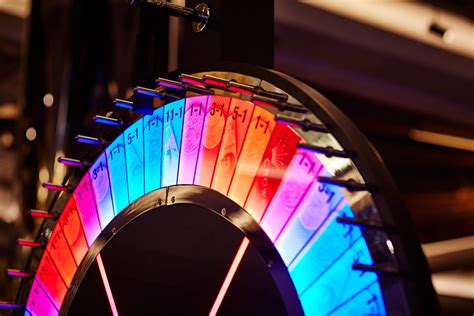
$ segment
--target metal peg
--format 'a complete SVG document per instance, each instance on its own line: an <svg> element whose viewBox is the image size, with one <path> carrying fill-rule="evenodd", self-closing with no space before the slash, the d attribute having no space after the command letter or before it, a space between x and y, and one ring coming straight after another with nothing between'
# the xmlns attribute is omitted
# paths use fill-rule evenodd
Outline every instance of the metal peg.
<svg viewBox="0 0 474 316"><path fill-rule="evenodd" d="M113 102L114 106L130 110L134 109L133 108L133 102L125 100L119 99L115 99Z"/></svg>
<svg viewBox="0 0 474 316"><path fill-rule="evenodd" d="M185 19L193 22L193 30L198 33L204 30L209 20L210 16L210 10L208 6L204 3L198 4L194 9L189 7L181 6L174 4L170 2L154 0L129 0L129 3L133 5L137 5L150 8L156 10L161 13L173 16L181 17Z"/></svg>
<svg viewBox="0 0 474 316"><path fill-rule="evenodd" d="M12 277L16 277L27 278L32 276L32 274L28 272L23 271L16 269L7 269L7 273L6 271L7 276Z"/></svg>
<svg viewBox="0 0 474 316"><path fill-rule="evenodd" d="M69 158L63 157L58 157L58 162L65 165L73 167L77 167L84 168L88 167L90 164L90 163L76 159Z"/></svg>
<svg viewBox="0 0 474 316"><path fill-rule="evenodd" d="M23 307L23 306L12 302L2 301L0 301L0 309L22 309Z"/></svg>
<svg viewBox="0 0 474 316"><path fill-rule="evenodd" d="M30 240L23 239L19 239L18 238L17 243L19 246L34 247L32 248L44 247L45 245L39 242L34 241Z"/></svg>
<svg viewBox="0 0 474 316"><path fill-rule="evenodd" d="M100 146L105 145L106 142L96 137L87 136L83 135L77 135L75 138L76 141L82 143L94 145L98 145Z"/></svg>
<svg viewBox="0 0 474 316"><path fill-rule="evenodd" d="M366 185L362 183L357 182L352 179L346 180L332 178L328 177L320 176L318 178L318 182L334 185L345 188L350 191L368 191L368 189Z"/></svg>
<svg viewBox="0 0 474 316"><path fill-rule="evenodd" d="M337 150L332 147L328 146L329 147L324 147L315 145L307 144L298 144L296 148L300 148L319 153L324 154L328 157L332 157L349 158L349 156L346 152L339 150Z"/></svg>
<svg viewBox="0 0 474 316"><path fill-rule="evenodd" d="M53 219L57 217L53 214L46 211L32 209L29 211L29 215L33 217L36 217L49 219Z"/></svg>
<svg viewBox="0 0 474 316"><path fill-rule="evenodd" d="M43 185L42 186L48 190L54 191L58 191L70 193L72 190L72 188L70 186L66 185L60 185L52 183L46 182L41 184Z"/></svg>
<svg viewBox="0 0 474 316"><path fill-rule="evenodd" d="M105 116L95 115L93 118L94 122L100 124L108 125L111 126L115 126L119 127L123 125L122 121L116 118L107 117Z"/></svg>

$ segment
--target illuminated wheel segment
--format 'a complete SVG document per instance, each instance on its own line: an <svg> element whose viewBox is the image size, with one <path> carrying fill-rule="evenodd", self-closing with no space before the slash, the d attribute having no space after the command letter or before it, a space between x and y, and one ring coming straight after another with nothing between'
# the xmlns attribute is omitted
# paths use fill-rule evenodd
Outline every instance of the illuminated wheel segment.
<svg viewBox="0 0 474 316"><path fill-rule="evenodd" d="M385 231L389 224L380 216L371 193L373 183L367 184L352 160L358 153L344 147L336 140L333 126L327 126L308 109L297 91L283 92L276 85L258 78L237 73L212 72L181 76L181 83L166 80L152 93L146 93L154 105L153 112L134 121L107 146L79 181L71 195L63 194L56 208L64 208L52 231L34 277L27 297L25 315L55 315L74 311L81 297L87 296L80 285L100 278L108 313L118 314L128 309L114 298L114 281L107 278L112 262L107 254L114 244L114 238L150 213L163 214L187 204L189 209L201 208L210 211L218 222L199 228L209 233L221 225L237 228L232 245L228 245L231 255L224 265L224 270L209 278L210 290L206 313L213 315L223 313L236 294L232 287L244 269L239 267L250 260L262 260L260 275L269 274L267 291L273 295L266 301L278 300L282 314L339 315L407 313L412 307L408 303L406 287L397 262L398 240L392 242ZM158 98L159 94L181 96L179 100L167 103L166 98ZM53 227L54 221L49 219L45 227ZM199 89L210 95L196 95ZM181 230L177 223L172 229Z"/></svg>

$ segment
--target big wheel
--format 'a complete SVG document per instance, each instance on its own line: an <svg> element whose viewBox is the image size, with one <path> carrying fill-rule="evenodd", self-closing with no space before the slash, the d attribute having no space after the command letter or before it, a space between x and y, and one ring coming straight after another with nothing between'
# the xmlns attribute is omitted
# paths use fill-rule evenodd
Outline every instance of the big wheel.
<svg viewBox="0 0 474 316"><path fill-rule="evenodd" d="M137 315L152 314L207 315L400 315L436 313L437 304L424 256L388 173L376 152L349 120L331 103L315 90L286 75L261 68L241 65L223 65L206 71L176 72L157 80L157 87L137 87L129 100L115 100L115 111L95 118L97 122L107 125L97 137L78 136L76 140L95 145L99 154L88 161L63 158L61 162L78 168L64 185L44 184L48 188L61 191L48 213L35 215L46 217L36 241L19 241L35 248L26 268L33 276L23 280L19 296L19 312L28 315L83 315L90 314Z"/></svg>

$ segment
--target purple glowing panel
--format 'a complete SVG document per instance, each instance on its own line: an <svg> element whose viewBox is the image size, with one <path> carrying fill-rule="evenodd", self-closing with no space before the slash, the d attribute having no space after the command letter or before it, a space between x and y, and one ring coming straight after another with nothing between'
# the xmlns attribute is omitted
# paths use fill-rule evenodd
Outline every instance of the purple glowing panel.
<svg viewBox="0 0 474 316"><path fill-rule="evenodd" d="M144 178L144 157L143 134L143 118L140 118L124 132L126 155L126 160L128 179L129 200L132 202L144 194L145 179Z"/></svg>
<svg viewBox="0 0 474 316"><path fill-rule="evenodd" d="M163 106L154 111L153 115L148 115L144 117L144 146L145 178L145 194L161 187L162 171L162 148L163 138L162 140L163 132Z"/></svg>
<svg viewBox="0 0 474 316"><path fill-rule="evenodd" d="M182 139L181 152L179 166L178 184L193 184L195 175L198 156L201 140L202 132L207 105L207 96L200 96L186 99L186 103Z"/></svg>
<svg viewBox="0 0 474 316"><path fill-rule="evenodd" d="M74 196L83 225L85 234L89 245L93 243L101 231L101 227L99 222L95 200L89 173L86 173L76 188L74 192Z"/></svg>
<svg viewBox="0 0 474 316"><path fill-rule="evenodd" d="M127 170L125 158L125 146L123 136L121 133L107 148L107 158L108 162L111 186L112 186L112 194L113 200L117 213L123 210L129 203L127 179Z"/></svg>
<svg viewBox="0 0 474 316"><path fill-rule="evenodd" d="M98 214L100 222L102 228L105 228L110 221L114 218L114 208L112 200L112 196L110 186L108 167L106 156L106 154L104 151L97 159L90 169L89 172L96 202Z"/></svg>
<svg viewBox="0 0 474 316"><path fill-rule="evenodd" d="M306 192L318 174L322 166L315 154L303 149L298 149L292 160L274 197L268 207L261 222L261 226L272 241L275 241L304 196Z"/></svg>
<svg viewBox="0 0 474 316"><path fill-rule="evenodd" d="M313 181L311 187L278 238L275 245L287 266L289 266L295 258L308 243L312 237L316 234L325 223L330 221L330 216L337 208L341 203L343 199L343 195L339 187L323 184L317 181ZM327 172L323 174L327 177Z"/></svg>
<svg viewBox="0 0 474 316"><path fill-rule="evenodd" d="M178 169L181 144L181 139L183 126L184 110L184 99L164 105L163 140L163 147L162 180L162 186L176 185L177 181Z"/></svg>
<svg viewBox="0 0 474 316"><path fill-rule="evenodd" d="M58 315L58 311L44 291L37 280L34 280L31 288L27 304L26 309L25 315L40 316L54 316Z"/></svg>

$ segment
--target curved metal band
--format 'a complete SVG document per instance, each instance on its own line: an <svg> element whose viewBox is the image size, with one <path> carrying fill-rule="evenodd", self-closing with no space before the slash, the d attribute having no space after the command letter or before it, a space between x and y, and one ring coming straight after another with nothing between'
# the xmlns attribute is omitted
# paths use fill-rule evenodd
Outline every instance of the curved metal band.
<svg viewBox="0 0 474 316"><path fill-rule="evenodd" d="M267 265L287 311L288 315L304 315L297 293L286 267L278 252L271 241L250 214L243 209L230 199L218 192L205 187L192 185L177 185L156 190L141 197L131 204L119 214L104 228L87 253L79 267L72 281L60 310L60 315L67 315L84 277L100 251L125 227L139 217L151 211L159 211L160 208L179 204L190 204L199 206L225 219L232 225L238 229L248 238L250 242L257 250Z"/></svg>

